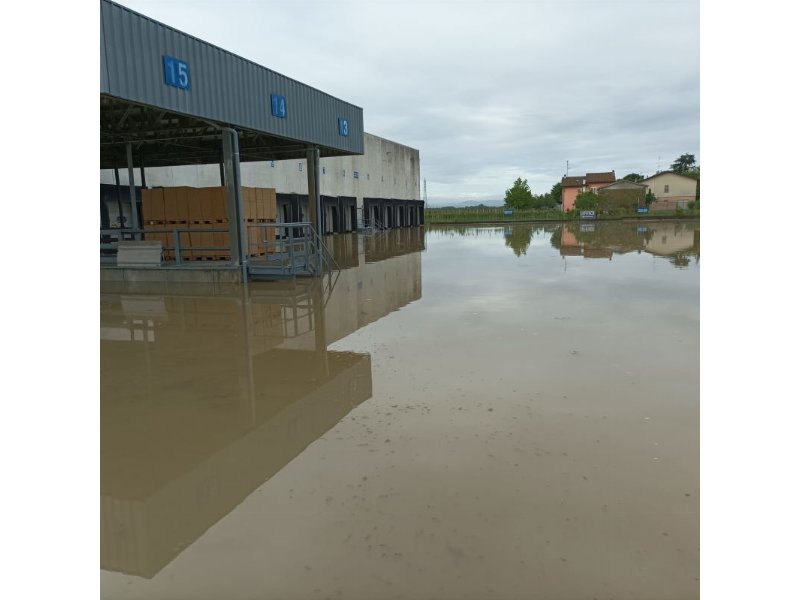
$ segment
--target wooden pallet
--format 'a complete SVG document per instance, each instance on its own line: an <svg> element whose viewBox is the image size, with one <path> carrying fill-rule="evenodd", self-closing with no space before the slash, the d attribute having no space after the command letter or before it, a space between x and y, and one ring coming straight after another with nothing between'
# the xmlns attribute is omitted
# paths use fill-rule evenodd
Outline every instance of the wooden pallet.
<svg viewBox="0 0 800 600"><path fill-rule="evenodd" d="M229 260L229 257L225 258L220 255L200 255L196 253L196 251L191 257L186 257L182 260L189 261L216 261Z"/></svg>

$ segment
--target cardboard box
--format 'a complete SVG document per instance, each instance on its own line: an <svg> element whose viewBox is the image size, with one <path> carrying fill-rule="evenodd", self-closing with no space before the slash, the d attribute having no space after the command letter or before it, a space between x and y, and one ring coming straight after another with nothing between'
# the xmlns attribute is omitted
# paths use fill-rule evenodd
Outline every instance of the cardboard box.
<svg viewBox="0 0 800 600"><path fill-rule="evenodd" d="M277 219L277 197L275 188L263 188L265 204L265 219L276 221Z"/></svg>
<svg viewBox="0 0 800 600"><path fill-rule="evenodd" d="M209 190L208 199L208 203L204 205L204 209L208 206L207 219L213 221L227 220L228 218L226 194L226 188L219 186L217 187L205 188Z"/></svg>
<svg viewBox="0 0 800 600"><path fill-rule="evenodd" d="M200 192L201 188L186 187L188 188L183 188L186 192L186 198L185 202L186 210L186 221L199 221L203 219L202 208L200 205Z"/></svg>
<svg viewBox="0 0 800 600"><path fill-rule="evenodd" d="M164 215L166 223L178 221L177 212L176 196L174 188L166 187L168 188L162 188L164 203Z"/></svg>
<svg viewBox="0 0 800 600"><path fill-rule="evenodd" d="M189 200L190 192L193 188L185 187L178 187L174 188L176 212L178 216L177 221L184 221L188 223L190 216Z"/></svg>
<svg viewBox="0 0 800 600"><path fill-rule="evenodd" d="M165 220L164 213L164 209L163 188L158 188L148 189L146 188L141 190L142 210L142 217L145 224L149 222L157 223L161 223Z"/></svg>
<svg viewBox="0 0 800 600"><path fill-rule="evenodd" d="M213 245L222 248L215 251L215 257L223 259L230 259L231 254L230 249L230 236L229 232L216 232L212 234L213 240ZM217 226L222 227L222 223Z"/></svg>
<svg viewBox="0 0 800 600"><path fill-rule="evenodd" d="M266 219L265 213L266 213L265 199L264 188L254 188L255 192L256 200L255 207L256 211L255 218L258 220Z"/></svg>

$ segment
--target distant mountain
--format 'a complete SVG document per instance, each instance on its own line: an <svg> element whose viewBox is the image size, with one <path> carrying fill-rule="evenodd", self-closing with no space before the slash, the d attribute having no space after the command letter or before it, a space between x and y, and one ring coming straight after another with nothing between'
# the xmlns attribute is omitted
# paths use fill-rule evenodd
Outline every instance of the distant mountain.
<svg viewBox="0 0 800 600"><path fill-rule="evenodd" d="M428 205L433 208L438 207L451 207L460 208L475 207L481 205L492 207L501 207L505 204L503 200L495 199L490 199L486 200L474 200L458 202L449 202L446 200L429 201Z"/></svg>

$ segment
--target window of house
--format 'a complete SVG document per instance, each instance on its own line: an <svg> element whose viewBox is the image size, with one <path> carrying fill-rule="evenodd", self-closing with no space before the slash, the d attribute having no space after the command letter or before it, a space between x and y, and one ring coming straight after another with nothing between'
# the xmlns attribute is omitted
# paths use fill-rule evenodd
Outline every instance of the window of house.
<svg viewBox="0 0 800 600"><path fill-rule="evenodd" d="M669 185L666 185L665 183L664 188L664 192L667 193L669 192Z"/></svg>
<svg viewBox="0 0 800 600"><path fill-rule="evenodd" d="M359 173L358 171L354 171L353 174L353 178L358 179L359 177Z"/></svg>
<svg viewBox="0 0 800 600"><path fill-rule="evenodd" d="M322 167L322 173L323 175L326 174L326 167Z"/></svg>
<svg viewBox="0 0 800 600"><path fill-rule="evenodd" d="M343 169L342 172L342 177L345 177L346 175L346 170Z"/></svg>
<svg viewBox="0 0 800 600"><path fill-rule="evenodd" d="M275 166L275 161L271 161L271 167L274 168Z"/></svg>
<svg viewBox="0 0 800 600"><path fill-rule="evenodd" d="M298 164L298 169L301 173L303 170L303 164L304 163L300 162Z"/></svg>

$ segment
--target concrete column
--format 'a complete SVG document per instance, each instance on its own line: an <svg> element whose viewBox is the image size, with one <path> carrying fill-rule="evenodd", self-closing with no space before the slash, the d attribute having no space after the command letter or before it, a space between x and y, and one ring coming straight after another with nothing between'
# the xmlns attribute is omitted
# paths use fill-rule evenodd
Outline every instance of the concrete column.
<svg viewBox="0 0 800 600"><path fill-rule="evenodd" d="M128 142L126 145L127 155L127 163L129 183L129 190L132 215L132 227L137 230L140 229L138 210L135 189L134 173L133 158L132 143ZM139 235L134 236L138 239Z"/></svg>
<svg viewBox="0 0 800 600"><path fill-rule="evenodd" d="M319 187L320 175L319 148L309 148L307 152L308 201L310 219L313 228L321 239L323 233L322 228L322 216L320 198L320 191Z"/></svg>
<svg viewBox="0 0 800 600"><path fill-rule="evenodd" d="M245 243L242 217L243 213L239 157L238 132L231 129L224 129L222 134L223 148L224 177L226 190L228 219L229 223L231 257L232 263L243 266L243 272L246 272L246 260Z"/></svg>

